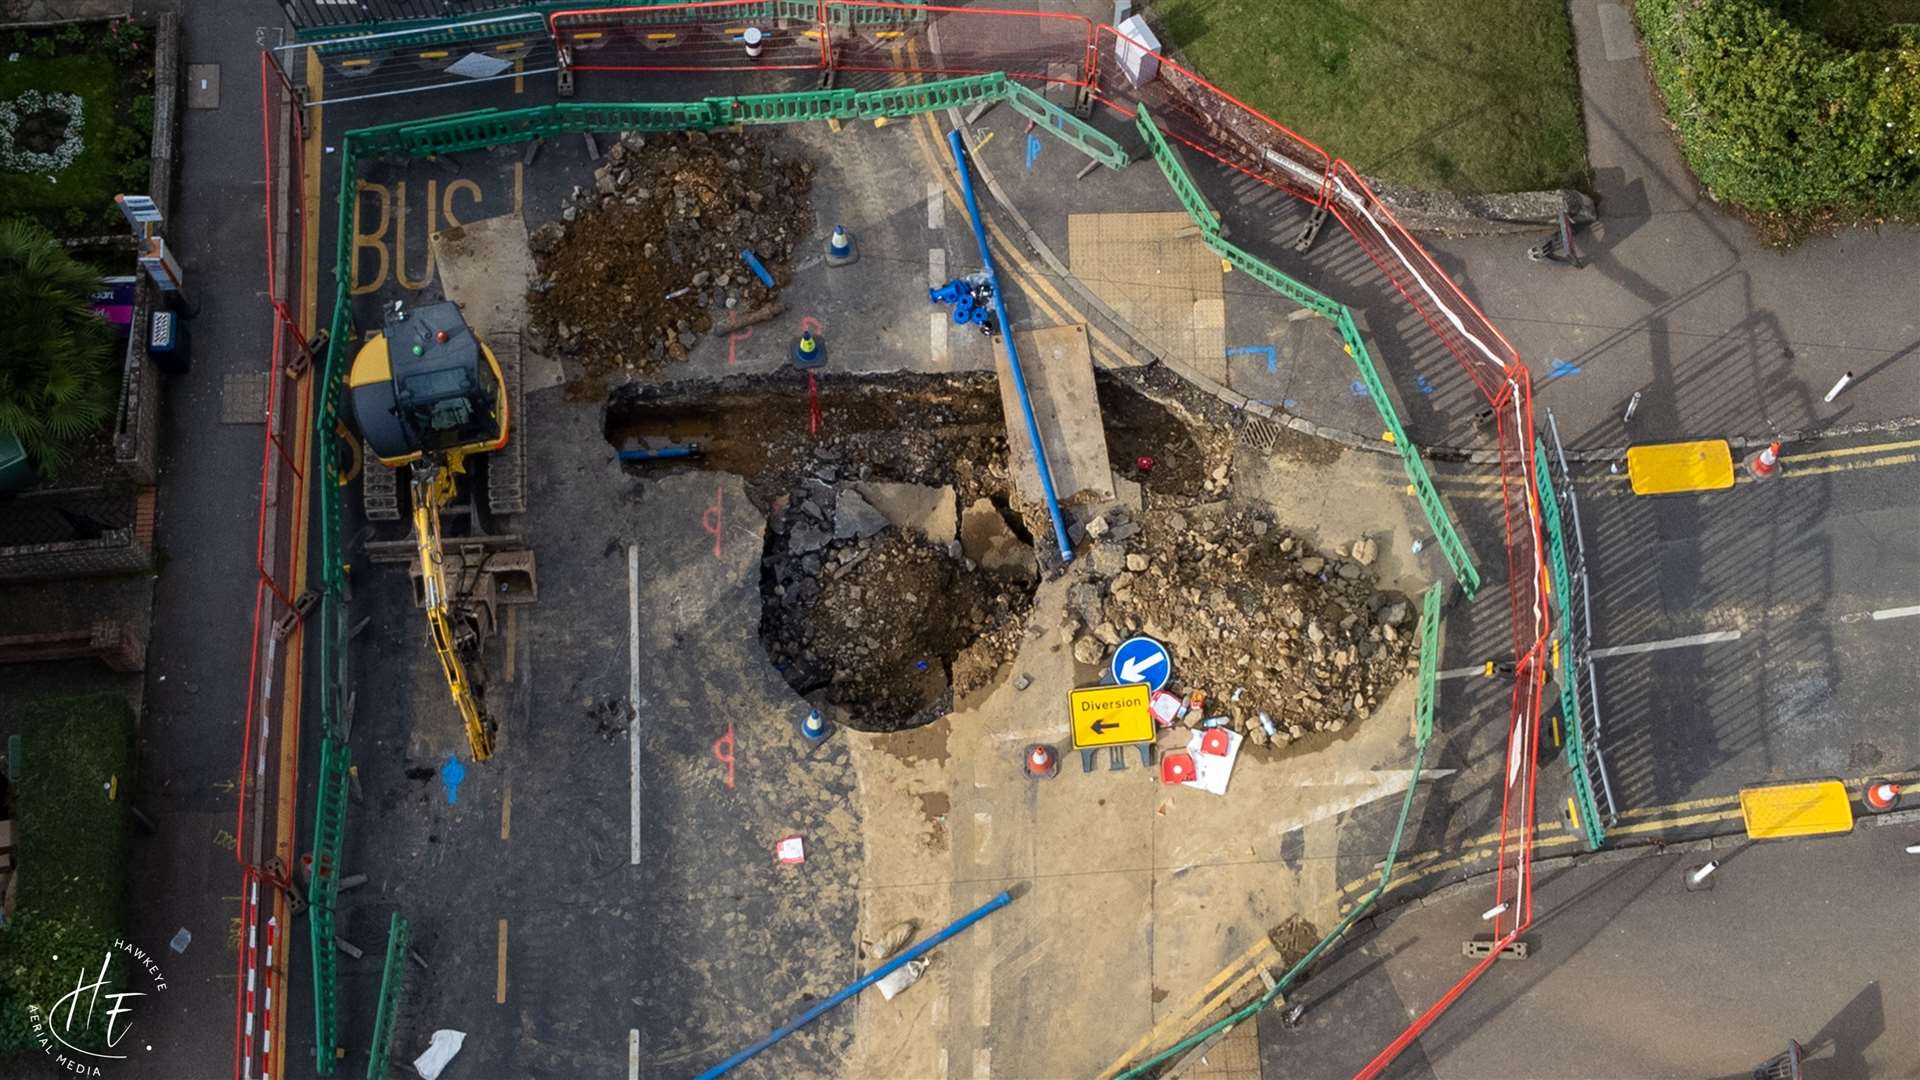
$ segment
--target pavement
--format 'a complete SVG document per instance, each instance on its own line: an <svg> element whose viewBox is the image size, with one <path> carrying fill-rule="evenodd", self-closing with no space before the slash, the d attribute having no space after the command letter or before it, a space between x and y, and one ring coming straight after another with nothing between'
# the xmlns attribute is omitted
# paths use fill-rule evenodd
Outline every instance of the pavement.
<svg viewBox="0 0 1920 1080"><path fill-rule="evenodd" d="M1903 1019L1920 1009L1911 927L1894 914L1908 906L1920 865L1901 849L1920 838L1914 824L1877 827L1861 822L1851 835L1753 844L1715 853L1721 864L1708 891L1688 892L1683 878L1706 854L1666 854L1543 872L1535 888L1529 958L1499 961L1382 1076L1397 1078L1601 1077L1743 1077L1796 1040L1807 1050L1806 1079L1911 1076L1920 1070L1920 1038ZM1277 1007L1259 1014L1264 1074L1315 1078L1350 1077L1475 963L1461 956L1461 943L1485 934L1490 885L1405 911L1327 962L1288 1000L1306 1007L1298 1029L1287 1028Z"/></svg>

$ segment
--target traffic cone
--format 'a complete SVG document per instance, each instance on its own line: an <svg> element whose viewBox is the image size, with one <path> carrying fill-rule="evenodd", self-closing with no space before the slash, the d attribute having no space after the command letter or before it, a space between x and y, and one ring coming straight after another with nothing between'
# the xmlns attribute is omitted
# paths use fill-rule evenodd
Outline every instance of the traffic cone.
<svg viewBox="0 0 1920 1080"><path fill-rule="evenodd" d="M810 331L804 331L792 348L791 359L795 366L802 368L815 368L823 365L826 360L826 347L824 341Z"/></svg>
<svg viewBox="0 0 1920 1080"><path fill-rule="evenodd" d="M1781 443L1778 439L1762 450L1746 459L1746 464L1751 475L1756 479L1769 479L1777 475L1779 471L1778 459Z"/></svg>
<svg viewBox="0 0 1920 1080"><path fill-rule="evenodd" d="M763 53L764 32L756 27L749 27L743 32L741 40L745 47L746 55L751 59L759 59Z"/></svg>
<svg viewBox="0 0 1920 1080"><path fill-rule="evenodd" d="M1047 779L1056 776L1059 767L1057 756L1053 748L1045 744L1031 744L1026 748L1023 760L1023 769L1029 777L1035 779Z"/></svg>
<svg viewBox="0 0 1920 1080"><path fill-rule="evenodd" d="M856 261L858 257L851 234L841 225L836 225L828 241L825 260L828 266L835 267L847 265Z"/></svg>
<svg viewBox="0 0 1920 1080"><path fill-rule="evenodd" d="M1887 812L1896 806L1903 789L1901 785L1884 779L1877 779L1868 780L1864 793L1864 800L1869 810L1876 813Z"/></svg>
<svg viewBox="0 0 1920 1080"><path fill-rule="evenodd" d="M798 722L799 733L810 743L816 744L825 739L830 732L830 727L818 708L814 708Z"/></svg>

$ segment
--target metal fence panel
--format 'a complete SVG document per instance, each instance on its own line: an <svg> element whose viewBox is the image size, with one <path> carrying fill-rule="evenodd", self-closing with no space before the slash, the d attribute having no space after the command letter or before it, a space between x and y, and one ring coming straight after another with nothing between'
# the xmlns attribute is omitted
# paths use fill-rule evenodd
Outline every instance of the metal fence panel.
<svg viewBox="0 0 1920 1080"><path fill-rule="evenodd" d="M277 47L270 52L291 86L305 95L310 66L322 69L326 88L325 104L331 105L550 74L559 69L558 53L545 19L537 13L515 13L474 20L343 35ZM321 102L305 101L309 108Z"/></svg>

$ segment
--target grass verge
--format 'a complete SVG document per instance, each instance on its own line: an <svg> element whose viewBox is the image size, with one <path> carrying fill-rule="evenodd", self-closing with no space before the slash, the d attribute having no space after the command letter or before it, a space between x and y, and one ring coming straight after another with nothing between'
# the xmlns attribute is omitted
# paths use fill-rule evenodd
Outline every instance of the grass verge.
<svg viewBox="0 0 1920 1080"><path fill-rule="evenodd" d="M1588 167L1571 28L1565 4L1543 0L1397 0L1390 4L1353 0L1158 0L1148 11L1158 33L1200 75L1347 161L1358 171L1424 189L1488 193L1585 186Z"/></svg>
<svg viewBox="0 0 1920 1080"><path fill-rule="evenodd" d="M128 846L127 813L133 758L133 718L125 699L117 693L42 701L28 707L20 720L24 755L16 791L15 857L20 879L14 920L0 935L0 1056L38 1049L28 1005L46 1009L73 987L80 957L102 958L120 933L124 914ZM117 777L117 798L108 798Z"/></svg>
<svg viewBox="0 0 1920 1080"><path fill-rule="evenodd" d="M143 193L147 186L152 104L151 94L132 94L114 60L104 53L68 51L48 57L21 51L19 59L8 63L0 54L0 102L30 90L76 94L82 98L84 148L71 164L52 176L0 171L0 212L31 217L59 235L79 235L108 231L122 220L111 199L118 193Z"/></svg>

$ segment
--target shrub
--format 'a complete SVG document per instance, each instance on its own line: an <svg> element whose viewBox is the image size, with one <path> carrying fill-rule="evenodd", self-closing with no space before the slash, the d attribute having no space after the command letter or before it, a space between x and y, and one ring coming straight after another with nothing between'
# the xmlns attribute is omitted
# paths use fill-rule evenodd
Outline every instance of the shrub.
<svg viewBox="0 0 1920 1080"><path fill-rule="evenodd" d="M47 1007L73 987L72 957L103 955L121 931L126 895L127 828L125 810L132 786L133 736L131 712L123 696L109 694L43 701L29 706L22 714L23 763L16 790L16 856L22 873L14 922L0 934L0 1055L36 1047L27 1005ZM118 777L117 798L110 800L104 787Z"/></svg>
<svg viewBox="0 0 1920 1080"><path fill-rule="evenodd" d="M1637 0L1636 8L1655 76L1689 163L1703 185L1718 198L1758 211L1796 213L1830 210L1869 215L1920 213L1920 35L1902 33L1887 47L1848 51L1793 26L1763 0Z"/></svg>
<svg viewBox="0 0 1920 1080"><path fill-rule="evenodd" d="M98 288L99 275L73 257L40 226L14 220L0 225L0 311L6 312L6 324L0 328L0 429L16 434L34 458L55 473L68 458L74 443L106 422L112 415L115 387L110 359L112 333L92 309L89 294Z"/></svg>

